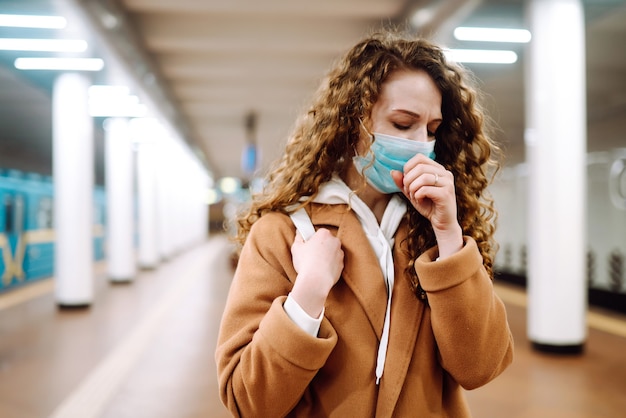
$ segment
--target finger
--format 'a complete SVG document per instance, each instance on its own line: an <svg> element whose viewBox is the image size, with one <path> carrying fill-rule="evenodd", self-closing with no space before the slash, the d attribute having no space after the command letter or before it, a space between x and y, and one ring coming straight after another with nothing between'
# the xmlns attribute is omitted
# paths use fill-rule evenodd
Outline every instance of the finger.
<svg viewBox="0 0 626 418"><path fill-rule="evenodd" d="M422 154L416 154L405 164L404 169L405 173L411 169L415 167L420 165L424 165L432 167L441 167L441 165L437 162Z"/></svg>
<svg viewBox="0 0 626 418"><path fill-rule="evenodd" d="M407 194L414 195L418 191L424 188L429 188L434 185L435 175L434 173L427 172L423 172L417 170L404 175L404 189ZM441 178L440 177L436 178L439 185L441 182Z"/></svg>
<svg viewBox="0 0 626 418"><path fill-rule="evenodd" d="M435 171L434 167L423 164L418 164L409 170L405 170L403 180L404 185L408 186L416 181L418 181L421 185L425 185L432 184L432 178L427 180L424 176L425 174L432 173Z"/></svg>
<svg viewBox="0 0 626 418"><path fill-rule="evenodd" d="M394 182L399 189L402 190L404 189L403 178L404 180L404 174L401 172L397 170L391 170L391 172L390 173Z"/></svg>

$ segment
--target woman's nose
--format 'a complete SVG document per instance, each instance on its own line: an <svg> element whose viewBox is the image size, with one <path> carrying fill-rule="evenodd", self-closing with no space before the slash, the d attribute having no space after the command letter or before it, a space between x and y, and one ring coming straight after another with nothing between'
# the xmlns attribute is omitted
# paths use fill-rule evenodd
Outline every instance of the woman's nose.
<svg viewBox="0 0 626 418"><path fill-rule="evenodd" d="M420 142L428 142L430 139L428 134L428 130L426 126L422 127L420 127L416 129L416 131L412 134L410 139Z"/></svg>

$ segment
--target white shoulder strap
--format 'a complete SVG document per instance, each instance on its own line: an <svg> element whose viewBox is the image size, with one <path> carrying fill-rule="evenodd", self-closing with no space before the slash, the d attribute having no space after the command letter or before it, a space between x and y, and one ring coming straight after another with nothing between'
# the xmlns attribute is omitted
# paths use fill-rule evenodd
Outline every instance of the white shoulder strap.
<svg viewBox="0 0 626 418"><path fill-rule="evenodd" d="M311 238L315 231L314 227L310 218L308 214L304 208L301 208L291 214L290 215L292 221L302 236L305 242L306 241Z"/></svg>

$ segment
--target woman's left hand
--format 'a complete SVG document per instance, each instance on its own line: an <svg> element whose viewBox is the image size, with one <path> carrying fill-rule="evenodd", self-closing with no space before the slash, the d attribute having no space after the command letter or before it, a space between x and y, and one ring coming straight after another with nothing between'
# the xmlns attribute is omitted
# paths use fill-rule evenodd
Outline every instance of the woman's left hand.
<svg viewBox="0 0 626 418"><path fill-rule="evenodd" d="M394 181L407 197L418 212L428 219L431 223L439 246L440 258L454 253L462 247L462 231L457 219L457 207L453 174L435 161L421 154L417 154L405 164L403 173L393 170L391 174Z"/></svg>

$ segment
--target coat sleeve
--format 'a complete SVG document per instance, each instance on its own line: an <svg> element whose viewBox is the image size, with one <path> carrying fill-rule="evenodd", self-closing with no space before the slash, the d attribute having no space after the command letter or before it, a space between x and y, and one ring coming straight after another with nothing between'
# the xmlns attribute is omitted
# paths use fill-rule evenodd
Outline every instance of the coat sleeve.
<svg viewBox="0 0 626 418"><path fill-rule="evenodd" d="M496 377L513 361L513 342L504 305L494 291L491 281L483 265L483 261L475 241L470 237L464 237L465 244L462 250L450 257L435 261L437 249L433 248L421 255L414 264L422 288L426 291L431 311L431 323L440 354L442 367L465 389L472 389L482 386Z"/></svg>
<svg viewBox="0 0 626 418"><path fill-rule="evenodd" d="M296 231L286 214L266 214L254 224L242 250L222 318L215 355L221 399L233 415L239 417L284 416L297 404L309 383L326 361L337 341L337 335L327 320L323 319L317 339L301 329L288 317L283 308L283 304L296 276L292 263L290 247Z"/></svg>

